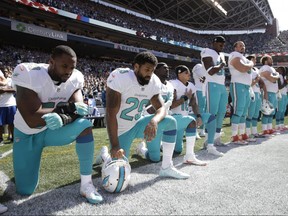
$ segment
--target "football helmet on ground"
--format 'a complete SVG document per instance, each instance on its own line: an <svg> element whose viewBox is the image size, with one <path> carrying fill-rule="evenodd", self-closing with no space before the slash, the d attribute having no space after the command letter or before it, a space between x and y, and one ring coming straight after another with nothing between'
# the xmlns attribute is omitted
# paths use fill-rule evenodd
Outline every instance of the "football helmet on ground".
<svg viewBox="0 0 288 216"><path fill-rule="evenodd" d="M109 162L103 164L102 169L102 185L105 190L112 193L117 193L123 191L128 186L130 179L131 167L127 158L125 156L123 159L119 159L108 161Z"/></svg>

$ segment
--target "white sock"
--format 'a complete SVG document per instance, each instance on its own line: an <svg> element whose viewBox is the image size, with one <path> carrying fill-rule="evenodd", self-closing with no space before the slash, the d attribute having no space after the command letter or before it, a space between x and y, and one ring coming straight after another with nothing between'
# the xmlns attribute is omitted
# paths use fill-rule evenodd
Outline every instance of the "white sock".
<svg viewBox="0 0 288 216"><path fill-rule="evenodd" d="M251 129L250 128L246 128L246 133L249 137L251 134Z"/></svg>
<svg viewBox="0 0 288 216"><path fill-rule="evenodd" d="M187 136L186 139L186 155L192 155L190 154L194 155L194 150L196 138L195 136Z"/></svg>
<svg viewBox="0 0 288 216"><path fill-rule="evenodd" d="M252 134L257 134L257 127L252 127Z"/></svg>
<svg viewBox="0 0 288 216"><path fill-rule="evenodd" d="M140 150L142 156L146 158L146 153L148 150L144 145Z"/></svg>
<svg viewBox="0 0 288 216"><path fill-rule="evenodd" d="M268 130L267 129L267 124L262 124L262 131Z"/></svg>
<svg viewBox="0 0 288 216"><path fill-rule="evenodd" d="M232 133L232 137L236 136L238 133L238 124L236 124L232 123L231 127Z"/></svg>
<svg viewBox="0 0 288 216"><path fill-rule="evenodd" d="M207 150L212 149L210 148L215 148L213 143L211 144L207 144Z"/></svg>
<svg viewBox="0 0 288 216"><path fill-rule="evenodd" d="M240 123L239 126L239 134L241 135L245 133L245 123Z"/></svg>
<svg viewBox="0 0 288 216"><path fill-rule="evenodd" d="M92 183L92 175L81 175L81 186L82 186L90 182Z"/></svg>
<svg viewBox="0 0 288 216"><path fill-rule="evenodd" d="M217 132L216 131L214 138L214 140L220 138L221 134Z"/></svg>
<svg viewBox="0 0 288 216"><path fill-rule="evenodd" d="M272 123L268 123L267 129L269 130L272 129Z"/></svg>
<svg viewBox="0 0 288 216"><path fill-rule="evenodd" d="M175 143L172 143L162 142L163 149L161 150L163 151L162 158L162 168L165 169L172 165L173 165L173 163L172 158L175 146Z"/></svg>

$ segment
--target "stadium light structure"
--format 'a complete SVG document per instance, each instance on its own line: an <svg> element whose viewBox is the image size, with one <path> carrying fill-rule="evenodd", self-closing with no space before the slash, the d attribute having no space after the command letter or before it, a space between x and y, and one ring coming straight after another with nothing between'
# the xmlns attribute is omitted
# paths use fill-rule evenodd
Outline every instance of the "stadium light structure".
<svg viewBox="0 0 288 216"><path fill-rule="evenodd" d="M218 1L214 0L209 0L207 1L211 1L214 6L219 10L226 16L227 16L227 11L222 7Z"/></svg>

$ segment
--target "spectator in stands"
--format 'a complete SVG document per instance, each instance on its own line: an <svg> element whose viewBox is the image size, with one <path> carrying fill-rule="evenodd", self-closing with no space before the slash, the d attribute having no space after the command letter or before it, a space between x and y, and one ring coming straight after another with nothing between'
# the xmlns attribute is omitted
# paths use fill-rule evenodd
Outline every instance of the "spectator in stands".
<svg viewBox="0 0 288 216"><path fill-rule="evenodd" d="M245 49L245 45L243 41L238 41L234 43L234 51L230 53L228 63L229 70L231 75L230 92L232 99L233 112L231 120L232 126L231 124L232 135L231 142L235 144L244 145L248 144L248 142L254 142L257 140L252 137L248 137L245 131L246 125L245 127L247 112L248 114L248 108L251 100L249 91L252 81L252 73L251 71L254 66L254 62L251 61L244 57Z"/></svg>
<svg viewBox="0 0 288 216"><path fill-rule="evenodd" d="M16 100L14 96L15 90L12 85L12 80L9 74L7 69L4 69L4 75L0 69L0 122L0 138L1 140L4 134L4 126L7 125L8 127L8 135L7 140L13 142L14 123L14 116L16 112Z"/></svg>
<svg viewBox="0 0 288 216"><path fill-rule="evenodd" d="M207 103L207 112L215 116L216 120L216 133L215 138L216 136L215 144L221 145L220 136L223 121L225 116L226 110L226 106L228 102L228 96L225 85L225 74L224 67L226 64L224 56L222 52L225 44L225 38L222 36L216 36L212 42L212 49L206 47L201 53L201 57L202 63L206 71L206 77L207 85L206 89ZM210 153L216 155L221 156L224 154L216 150L215 146L210 145L214 143L208 143L207 150Z"/></svg>
<svg viewBox="0 0 288 216"><path fill-rule="evenodd" d="M261 120L262 122L262 127L263 135L264 135L268 136L276 132L272 129L272 125L273 117L277 108L277 99L276 94L278 91L278 82L277 82L280 77L280 74L272 67L273 63L273 60L271 56L267 55L266 55L261 58L260 62L264 65L260 68L259 73L263 80L267 89L269 102L272 104L275 110L269 115L267 115L263 114L263 116Z"/></svg>
<svg viewBox="0 0 288 216"><path fill-rule="evenodd" d="M125 155L128 159L130 152L130 148L132 143L135 138L143 138L148 142L162 136L163 153L162 164L159 175L165 177L170 177L178 179L184 179L189 178L189 175L178 170L173 166L172 157L175 146L176 130L176 122L174 118L170 116L166 116L166 110L162 103L159 99L159 95L162 85L158 77L153 73L158 62L156 57L151 52L140 52L134 59L133 65L134 69L122 68L117 69L111 73L107 81L107 104L106 108L107 114L107 129L111 145L110 155L109 157L108 149L105 145L101 150L101 157L103 161L111 160L111 158L121 158ZM156 110L155 115L149 115L141 118L141 113L144 107L150 102Z"/></svg>
<svg viewBox="0 0 288 216"><path fill-rule="evenodd" d="M54 48L48 64L23 63L18 65L14 70L12 79L17 89L16 100L18 109L15 116L15 126L14 133L15 141L13 147L13 159L16 189L17 193L24 195L31 195L37 187L39 179L38 175L40 166L41 154L44 148L48 146L60 146L67 145L76 140L76 151L79 159L81 179L80 194L93 204L101 202L103 198L96 190L92 181L92 169L94 149L94 140L92 132L92 125L90 121L83 118L88 112L88 106L83 101L83 97L81 91L84 82L84 78L81 72L76 69L77 58L75 52L68 46L61 45Z"/></svg>

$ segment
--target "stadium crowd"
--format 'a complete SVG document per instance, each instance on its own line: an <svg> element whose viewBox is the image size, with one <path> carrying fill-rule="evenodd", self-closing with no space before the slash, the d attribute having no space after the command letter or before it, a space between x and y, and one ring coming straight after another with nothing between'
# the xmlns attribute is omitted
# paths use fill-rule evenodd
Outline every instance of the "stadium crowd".
<svg viewBox="0 0 288 216"><path fill-rule="evenodd" d="M136 31L136 35L147 38L147 39L151 40L151 36L155 36L157 40L166 43L174 44L176 46L189 47L193 48L193 46L202 47L208 47L211 40L215 35L205 34L198 34L152 20L146 19L130 13L118 10L114 8L106 6L97 2L78 0L75 1L71 0L64 1L48 0L38 0L37 2L73 13L79 15L84 16L119 26ZM287 39L287 31L283 31L276 37L274 37L268 33L253 33L247 34L225 35L226 41L226 45L223 51L226 53L230 53L233 48L234 41L243 40L246 44L246 53L253 54L260 54L272 52L285 52L288 46ZM68 26L64 26L60 24L45 22L38 20L34 20L33 24L71 33L84 35L90 37L100 39L105 39L104 37L98 36L92 31L85 30L85 31L72 29ZM119 43L139 47L143 46L140 44L119 38L118 41L112 41ZM4 13L0 16L19 19L19 20L24 22L27 20ZM156 45L153 49L160 51ZM194 57L192 53L190 57Z"/></svg>
<svg viewBox="0 0 288 216"><path fill-rule="evenodd" d="M115 9L93 1L75 0L77 1L69 0L65 1L47 0L37 0L37 2L77 14L119 26L137 31L138 36L149 38L154 34L158 40L164 42L174 41L174 44L187 47L187 45L202 47L209 47L209 42L215 36L206 34L197 34L185 30L160 23L156 21L145 19L126 12ZM247 48L246 52L252 54L258 53L281 52L286 51L288 46L287 39L287 31L282 31L279 36L275 38L267 33L257 33L233 35L225 35L226 41L226 45L223 51L229 54L233 48L233 43L236 41L241 40L245 41Z"/></svg>

